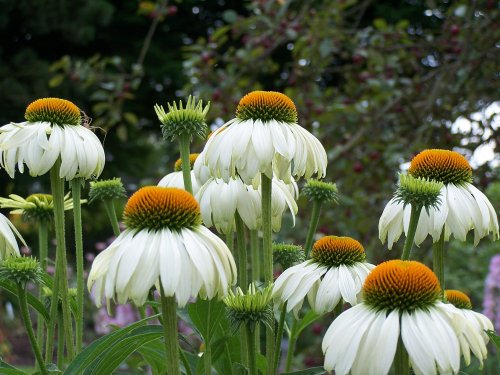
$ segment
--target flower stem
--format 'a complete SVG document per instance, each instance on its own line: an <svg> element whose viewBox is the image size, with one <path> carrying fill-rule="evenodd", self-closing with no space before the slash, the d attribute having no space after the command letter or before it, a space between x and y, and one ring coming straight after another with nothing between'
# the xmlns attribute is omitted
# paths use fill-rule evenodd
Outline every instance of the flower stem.
<svg viewBox="0 0 500 375"><path fill-rule="evenodd" d="M38 232L39 252L40 264L43 271L47 271L48 245L48 223L42 220L39 223ZM45 324L43 316L39 313L37 317L37 341L39 348L43 348L44 330L44 324ZM41 286L39 289L39 300L42 301L43 299L43 294Z"/></svg>
<svg viewBox="0 0 500 375"><path fill-rule="evenodd" d="M249 375L257 375L256 364L256 354L255 341L255 337L252 331L250 324L246 324L245 326L247 346L248 350L248 361Z"/></svg>
<svg viewBox="0 0 500 375"><path fill-rule="evenodd" d="M400 337L397 346L394 363L395 369L395 374L402 375L408 375L409 373L409 357L407 352L401 339Z"/></svg>
<svg viewBox="0 0 500 375"><path fill-rule="evenodd" d="M193 194L192 184L191 177L191 169L189 157L190 155L190 141L189 136L184 135L179 137L179 142L180 154L182 169L185 190L192 194Z"/></svg>
<svg viewBox="0 0 500 375"><path fill-rule="evenodd" d="M273 364L272 371L273 374L276 374L278 367L281 351L281 345L284 327L285 317L286 317L287 301L285 301L282 307L280 315L280 319L278 324L278 328L276 338L275 351Z"/></svg>
<svg viewBox="0 0 500 375"><path fill-rule="evenodd" d="M58 315L58 329L62 331L58 335L57 346L57 363L59 369L63 368L64 360L64 333L62 332L63 326L63 318L61 313L59 310Z"/></svg>
<svg viewBox="0 0 500 375"><path fill-rule="evenodd" d="M208 332L206 335L208 337L204 337L205 341L205 350L203 355L204 365L205 374L210 375L212 372L212 360L211 343L208 338L211 336ZM207 320L207 325L208 329L210 329L211 321L211 302L209 299L208 303Z"/></svg>
<svg viewBox="0 0 500 375"><path fill-rule="evenodd" d="M180 359L179 354L178 336L177 317L177 307L175 297L165 297L163 288L160 283L161 300L163 323L165 340L166 356L166 367L168 375L180 375L180 368L179 363Z"/></svg>
<svg viewBox="0 0 500 375"><path fill-rule="evenodd" d="M285 368L285 372L290 372L291 367L297 338L296 331L298 325L298 321L299 320L294 317L293 316L293 321L289 337L289 341L287 355Z"/></svg>
<svg viewBox="0 0 500 375"><path fill-rule="evenodd" d="M107 199L103 201L103 202L109 219L113 230L113 234L117 237L120 233L119 223L117 217L115 208L114 203L112 199Z"/></svg>
<svg viewBox="0 0 500 375"><path fill-rule="evenodd" d="M51 323L52 331L57 318L57 311L59 304L59 293L60 295L63 315L64 329L64 333L66 341L66 349L69 360L73 359L74 348L72 322L69 306L68 293L67 266L66 253L64 211L64 180L59 177L60 163L59 158L50 171L51 187L53 199L54 211L54 219L56 238L56 267L54 285L50 311ZM52 350L53 344L53 335L52 338L52 345L46 348ZM52 354L48 352L46 354L50 355L51 360Z"/></svg>
<svg viewBox="0 0 500 375"><path fill-rule="evenodd" d="M77 279L76 314L75 324L76 326L76 353L78 353L82 350L83 336L83 324L84 318L83 314L84 306L84 261L83 244L82 229L81 206L81 185L82 179L76 178L71 181L71 185L73 200L74 230L75 234L76 262Z"/></svg>
<svg viewBox="0 0 500 375"><path fill-rule="evenodd" d="M251 261L252 281L260 281L261 273L260 271L261 267L259 240L258 234L258 230L250 230L250 239L251 257Z"/></svg>
<svg viewBox="0 0 500 375"><path fill-rule="evenodd" d="M443 295L444 295L445 285L444 259L444 226L439 239L439 240L433 244L432 248L433 252L433 270L439 281Z"/></svg>
<svg viewBox="0 0 500 375"><path fill-rule="evenodd" d="M237 252L238 268L238 283L243 292L246 292L247 288L248 281L247 262L246 243L245 238L245 227L243 222L238 212L235 213L236 233L237 244L236 248Z"/></svg>
<svg viewBox="0 0 500 375"><path fill-rule="evenodd" d="M322 202L314 200L313 205L310 225L308 231L305 244L305 250L304 248L306 259L309 257L310 252L312 248L314 238L319 220Z"/></svg>
<svg viewBox="0 0 500 375"><path fill-rule="evenodd" d="M272 185L272 180L263 173L261 173L261 184L262 206L262 219L263 241L263 246L262 250L264 255L264 260L263 264L264 272L264 280L267 285L273 282L273 259L272 236L271 209ZM273 328L266 325L266 356L268 364L272 364L274 357L274 350L275 340ZM268 366L268 374L271 374L271 370L272 366Z"/></svg>
<svg viewBox="0 0 500 375"><path fill-rule="evenodd" d="M28 308L26 292L24 288L19 283L17 286L19 303L24 324L28 334L29 340L33 350L39 367L42 374L48 374L45 364L33 330Z"/></svg>
<svg viewBox="0 0 500 375"><path fill-rule="evenodd" d="M414 239L417 228L420 215L422 207L418 207L412 204L411 207L410 221L409 223L408 232L405 241L401 258L403 260L409 260L411 255L411 250L413 246Z"/></svg>

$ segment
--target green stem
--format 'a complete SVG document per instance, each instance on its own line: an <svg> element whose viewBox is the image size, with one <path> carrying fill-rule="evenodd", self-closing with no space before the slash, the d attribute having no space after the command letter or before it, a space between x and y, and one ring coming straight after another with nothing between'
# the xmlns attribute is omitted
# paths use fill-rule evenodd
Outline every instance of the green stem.
<svg viewBox="0 0 500 375"><path fill-rule="evenodd" d="M212 307L210 299L208 302L207 321L207 331L205 339L205 350L203 355L204 365L205 375L210 375L211 374L212 366L211 343L208 338L212 336L211 335L210 331L212 327L211 326L211 313Z"/></svg>
<svg viewBox="0 0 500 375"><path fill-rule="evenodd" d="M45 364L33 330L28 308L26 292L24 288L19 283L17 286L19 303L24 324L28 334L29 340L36 358L39 367L42 374L48 374Z"/></svg>
<svg viewBox="0 0 500 375"><path fill-rule="evenodd" d="M250 230L250 239L251 257L251 261L252 281L260 281L261 274L260 270L261 266L259 241L258 230Z"/></svg>
<svg viewBox="0 0 500 375"><path fill-rule="evenodd" d="M272 236L271 209L272 185L272 180L263 173L261 173L261 184L262 206L262 219L263 241L263 246L262 250L264 255L264 262L263 266L264 270L264 280L267 285L273 282L273 259ZM267 363L272 365L274 358L275 342L274 331L272 327L266 325L266 353ZM272 366L268 366L268 374L271 374L271 370Z"/></svg>
<svg viewBox="0 0 500 375"><path fill-rule="evenodd" d="M166 356L166 367L168 375L180 375L180 369L179 362L180 360L179 353L177 319L177 307L175 297L166 297L164 294L163 288L160 283L161 300L163 323L165 340Z"/></svg>
<svg viewBox="0 0 500 375"><path fill-rule="evenodd" d="M76 353L81 352L83 340L83 323L84 319L83 315L84 307L84 292L85 288L84 283L84 261L83 242L82 229L81 206L81 185L82 179L76 178L71 181L71 185L73 200L74 230L75 234L76 261L77 281L77 290L76 303L77 307L75 323L76 327Z"/></svg>
<svg viewBox="0 0 500 375"><path fill-rule="evenodd" d="M39 222L38 233L39 251L40 265L43 271L47 271L48 245L48 223L43 220ZM37 342L39 347L43 349L44 329L44 320L43 316L39 313L37 317ZM40 285L39 290L39 300L42 301L43 297L42 287Z"/></svg>
<svg viewBox="0 0 500 375"><path fill-rule="evenodd" d="M57 364L59 369L63 369L64 359L64 333L62 332L58 334L57 347ZM59 313L58 316L58 329L61 330L63 329L63 318L61 313Z"/></svg>
<svg viewBox="0 0 500 375"><path fill-rule="evenodd" d="M395 374L402 375L408 375L409 373L409 357L401 339L402 338L399 338L396 351L394 363L395 370Z"/></svg>
<svg viewBox="0 0 500 375"><path fill-rule="evenodd" d="M73 359L74 348L72 323L69 305L67 271L66 249L65 236L64 209L64 180L59 177L60 163L59 158L50 171L51 187L53 199L54 211L54 219L56 238L56 268L53 292L50 311L51 321L51 329L57 318L57 311L59 304L59 294L61 299L67 355L69 360ZM49 352L53 346L53 335L52 338L52 345L47 347L47 351L46 355L50 355L50 360L52 356Z"/></svg>
<svg viewBox="0 0 500 375"><path fill-rule="evenodd" d="M441 288L443 296L444 296L445 284L444 260L444 226L439 239L439 240L433 244L432 248L433 252L433 270L437 277L439 281Z"/></svg>
<svg viewBox="0 0 500 375"><path fill-rule="evenodd" d="M119 223L117 217L115 208L114 203L112 199L108 199L103 201L106 211L112 227L113 233L117 237L120 233Z"/></svg>
<svg viewBox="0 0 500 375"><path fill-rule="evenodd" d="M312 211L311 220L308 231L305 244L305 248L304 248L306 259L309 257L310 252L312 248L314 237L318 225L320 214L322 202L314 200L313 205Z"/></svg>
<svg viewBox="0 0 500 375"><path fill-rule="evenodd" d="M401 258L403 260L409 260L411 255L411 250L413 246L414 239L417 228L420 215L422 207L418 207L412 204L411 207L410 221L409 223L408 232L405 241Z"/></svg>
<svg viewBox="0 0 500 375"><path fill-rule="evenodd" d="M247 259L246 249L245 226L240 216L237 211L235 214L236 231L237 247L236 247L238 266L238 283L243 292L246 292L248 284Z"/></svg>
<svg viewBox="0 0 500 375"><path fill-rule="evenodd" d="M257 375L256 364L256 357L255 338L251 328L250 324L246 324L245 327L248 352L248 361L249 375Z"/></svg>
<svg viewBox="0 0 500 375"><path fill-rule="evenodd" d="M180 356L180 358L183 364L185 369L186 375L192 375L192 372L188 361L184 352L184 350L179 350Z"/></svg>
<svg viewBox="0 0 500 375"><path fill-rule="evenodd" d="M192 194L193 194L192 184L191 179L191 169L189 157L190 155L190 141L189 136L180 136L179 139L180 156L181 160L183 177L184 182L185 190Z"/></svg>
<svg viewBox="0 0 500 375"><path fill-rule="evenodd" d="M294 317L293 316L293 321L290 333L289 340L287 355L285 368L285 372L290 372L291 367L297 338L296 332L298 325L298 321L299 320Z"/></svg>
<svg viewBox="0 0 500 375"><path fill-rule="evenodd" d="M276 374L278 368L279 360L281 352L281 345L284 327L285 317L286 317L287 301L285 301L282 307L282 309L280 315L280 319L278 325L278 329L276 337L275 352L272 370L272 374Z"/></svg>

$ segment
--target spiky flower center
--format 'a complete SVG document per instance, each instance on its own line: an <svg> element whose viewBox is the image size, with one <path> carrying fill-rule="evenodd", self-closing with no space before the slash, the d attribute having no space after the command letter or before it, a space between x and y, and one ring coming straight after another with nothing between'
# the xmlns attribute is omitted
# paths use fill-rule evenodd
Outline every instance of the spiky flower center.
<svg viewBox="0 0 500 375"><path fill-rule="evenodd" d="M190 170L191 169L193 169L194 164L196 160L199 155L199 153L193 153L189 155ZM175 162L174 167L174 171L178 172L182 171L182 159L179 159Z"/></svg>
<svg viewBox="0 0 500 375"><path fill-rule="evenodd" d="M155 186L148 186L140 189L129 198L124 210L124 222L127 228L140 230L146 229L155 231L166 228L179 231L185 228L193 228L201 224L200 208L198 203L191 194L181 189L173 188L167 188Z"/></svg>
<svg viewBox="0 0 500 375"><path fill-rule="evenodd" d="M424 309L432 305L440 299L440 293L441 289L437 277L428 267L421 263L414 261L391 260L380 264L368 275L363 286L364 302L370 306L377 310L396 310L411 311L417 309Z"/></svg>
<svg viewBox="0 0 500 375"><path fill-rule="evenodd" d="M472 309L472 304L470 298L464 293L458 290L446 290L445 293L446 300L453 305L458 308L463 309Z"/></svg>
<svg viewBox="0 0 500 375"><path fill-rule="evenodd" d="M96 200L102 200L102 201L115 199L122 198L126 196L126 192L120 177L111 179L90 182L89 201L91 203Z"/></svg>
<svg viewBox="0 0 500 375"><path fill-rule="evenodd" d="M420 177L441 182L445 184L453 183L454 184L470 183L472 180L472 170L467 160L460 154L454 151L435 149L431 149L422 151L412 159L408 173L414 177Z"/></svg>
<svg viewBox="0 0 500 375"><path fill-rule="evenodd" d="M284 243L273 243L273 250L274 258L273 256L274 262L282 265L283 269L288 269L296 263L304 261L305 255L302 247L297 245Z"/></svg>
<svg viewBox="0 0 500 375"><path fill-rule="evenodd" d="M4 260L0 263L0 280L8 280L16 282L18 284L24 285L28 282L39 282L42 271L38 262L34 257L11 257Z"/></svg>
<svg viewBox="0 0 500 375"><path fill-rule="evenodd" d="M242 120L246 120L251 119L256 120L260 120L264 122L272 120L288 123L296 123L298 120L298 114L294 103L289 97L279 92L267 91L253 91L243 97L239 103L236 112L236 117Z"/></svg>
<svg viewBox="0 0 500 375"><path fill-rule="evenodd" d="M427 209L431 207L438 207L441 202L439 197L442 186L443 188L443 183L421 177L415 177L408 175L400 174L399 186L395 194L396 201L401 202L405 205L410 204L419 207L424 207Z"/></svg>
<svg viewBox="0 0 500 375"><path fill-rule="evenodd" d="M35 101L28 105L25 114L25 119L30 122L49 122L58 125L81 125L81 114L79 108L70 101L57 98L42 98Z"/></svg>
<svg viewBox="0 0 500 375"><path fill-rule="evenodd" d="M329 267L337 267L341 265L349 266L359 262L363 262L365 260L366 256L363 246L357 241L349 237L325 236L319 240L313 245L312 252L312 257L316 262Z"/></svg>
<svg viewBox="0 0 500 375"><path fill-rule="evenodd" d="M338 192L336 184L318 180L310 179L304 187L302 191L302 194L312 201L318 201L316 202L326 203L330 202L337 203L338 199Z"/></svg>

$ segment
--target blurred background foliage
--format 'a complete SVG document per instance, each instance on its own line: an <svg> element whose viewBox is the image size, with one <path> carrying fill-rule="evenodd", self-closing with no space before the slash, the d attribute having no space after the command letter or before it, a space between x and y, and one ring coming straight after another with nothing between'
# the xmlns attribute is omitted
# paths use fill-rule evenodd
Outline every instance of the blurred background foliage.
<svg viewBox="0 0 500 375"><path fill-rule="evenodd" d="M496 161L476 166L473 182L483 190L499 177L500 129L491 105L499 100L500 10L497 1L405 0L310 0L199 1L189 0L126 1L112 0L2 0L0 4L0 75L0 123L21 122L27 104L40 97L54 96L73 100L92 120L90 124L104 143L107 161L103 178L121 176L130 193L141 185L153 183L171 170L178 154L176 145L163 141L153 105L186 98L190 93L212 102L208 117L213 128L232 118L239 99L249 91L257 89L282 91L292 98L298 108L300 124L316 135L327 149L329 159L328 180L336 182L342 195L340 207L324 207L320 225L320 232L350 235L363 242L373 263L398 255L403 243L389 254L379 243L377 227L378 219L395 186L400 165L424 148L456 149L470 158L476 149L489 145L497 155ZM499 249L484 239L481 247L473 250L470 244L453 244L450 253L451 286L460 288L465 276L458 267L466 257L475 277L468 287L478 308L488 259ZM1 193L5 196L14 191L21 195L48 190L48 180L19 176L13 181L0 170ZM86 220L86 246L91 253L94 241L101 241L112 232L106 225L106 217L96 218L95 209L83 213ZM296 229L285 225L278 239L303 243L310 213L302 197ZM421 259L430 259L430 242L425 242L416 252L421 252ZM461 130L451 125L460 118L472 121L473 125ZM203 144L192 145L193 152L201 151Z"/></svg>

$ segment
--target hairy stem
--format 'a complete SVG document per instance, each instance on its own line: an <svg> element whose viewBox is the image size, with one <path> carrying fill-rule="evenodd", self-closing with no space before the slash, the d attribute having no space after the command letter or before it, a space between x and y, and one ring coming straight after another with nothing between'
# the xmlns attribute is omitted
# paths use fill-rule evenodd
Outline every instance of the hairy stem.
<svg viewBox="0 0 500 375"><path fill-rule="evenodd" d="M306 258L308 258L312 247L314 238L319 220L322 202L314 200L313 205L310 225L308 230L304 249Z"/></svg>
<svg viewBox="0 0 500 375"><path fill-rule="evenodd" d="M84 319L83 315L84 305L84 292L85 288L84 283L84 265L83 242L82 229L81 206L81 178L76 178L71 181L71 185L73 200L74 230L75 234L76 261L77 281L77 290L76 303L77 307L75 323L76 327L76 353L78 353L82 350L83 336L83 323Z"/></svg>
<svg viewBox="0 0 500 375"><path fill-rule="evenodd" d="M411 249L412 249L415 236L422 207L418 207L412 204L411 209L410 220L409 224L408 231L405 241L401 258L403 260L409 260L411 255Z"/></svg>

